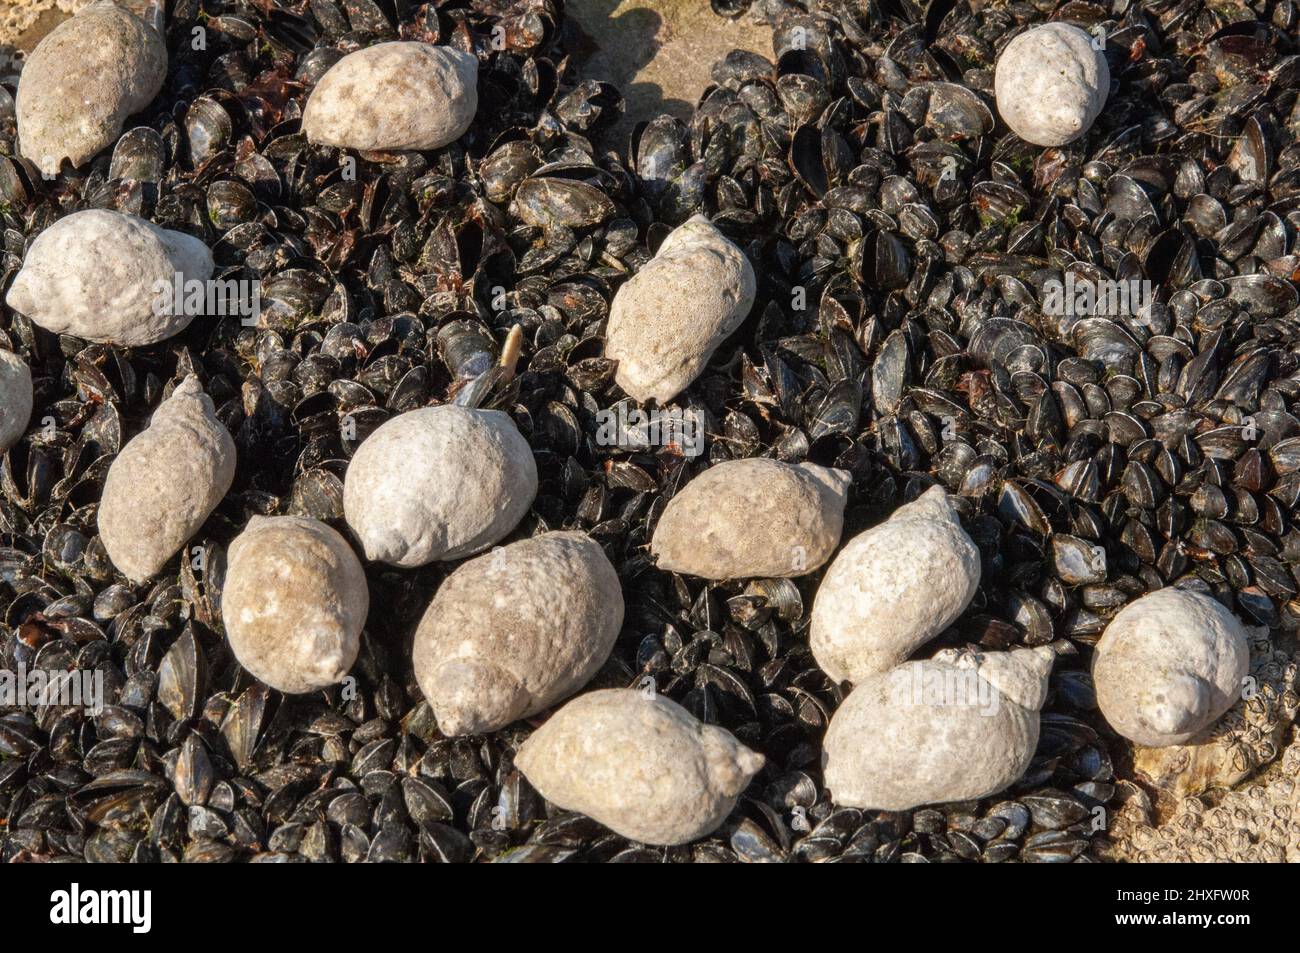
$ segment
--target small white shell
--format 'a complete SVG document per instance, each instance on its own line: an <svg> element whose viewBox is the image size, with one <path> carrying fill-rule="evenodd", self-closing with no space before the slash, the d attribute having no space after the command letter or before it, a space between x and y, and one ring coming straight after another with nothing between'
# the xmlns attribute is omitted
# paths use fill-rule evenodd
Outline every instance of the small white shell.
<svg viewBox="0 0 1300 953"><path fill-rule="evenodd" d="M461 564L442 584L416 630L413 659L416 677L444 735L478 734L493 731L546 709L583 687L606 661L622 626L624 608L619 577L599 544L579 532L550 532L502 547Z"/></svg>
<svg viewBox="0 0 1300 953"><path fill-rule="evenodd" d="M656 400L662 404L672 399L699 376L718 345L743 323L755 299L756 282L752 267L743 252L702 215L696 215L665 237L654 258L618 290L612 303L606 331L606 356L619 362L615 378L617 385L638 401Z"/></svg>
<svg viewBox="0 0 1300 953"><path fill-rule="evenodd" d="M443 405L406 412L378 427L356 450L345 477L343 501L346 521L369 559L408 568L440 560L458 559L482 551L510 533L527 512L538 490L537 472L531 449L507 413Z"/></svg>
<svg viewBox="0 0 1300 953"><path fill-rule="evenodd" d="M1121 610L1108 625L1094 652L1093 673L1099 708L1109 724L1121 735L1139 744L1154 747L1183 744L1211 725L1241 697L1243 682L1249 671L1249 637L1243 625L1218 601L1203 593L1168 587L1141 597Z"/></svg>
<svg viewBox="0 0 1300 953"><path fill-rule="evenodd" d="M477 108L477 60L473 55L448 47L410 41L397 41L377 44L345 55L324 74L310 94L303 114L302 127L310 142L365 151L433 150L459 139L471 125Z"/></svg>
<svg viewBox="0 0 1300 953"><path fill-rule="evenodd" d="M154 414L150 426L126 444L111 465L106 478L97 520L101 539L112 562L129 580L138 583L153 577L195 533L228 492L236 470L236 446L225 426L217 419L211 399L203 391L199 378L190 374Z"/></svg>
<svg viewBox="0 0 1300 953"><path fill-rule="evenodd" d="M840 539L850 477L849 473L808 463L792 465L763 457L720 462L698 474L668 502L655 528L650 548L660 568L717 580L763 577L793 577L814 571L829 559Z"/></svg>
<svg viewBox="0 0 1300 953"><path fill-rule="evenodd" d="M738 742L729 731L705 724L664 696L631 689L612 689L587 693L568 702L522 744L514 763L545 799L562 808L581 812L629 839L656 845L682 844L709 835L721 825L752 778L764 765L764 758Z"/></svg>
<svg viewBox="0 0 1300 953"><path fill-rule="evenodd" d="M285 693L304 693L336 684L346 676L357 656L370 601L363 568L344 538L326 524L305 517L255 517L229 547L227 571L222 597L222 617L232 649L239 663L259 680Z"/></svg>
<svg viewBox="0 0 1300 953"><path fill-rule="evenodd" d="M1085 135L1103 109L1109 91L1110 77L1106 57L1094 44L1092 35L1067 23L1053 22L1030 29L1011 40L1003 50L996 64L994 81L998 111L1012 131L1027 142L1041 146L1061 146Z"/></svg>
<svg viewBox="0 0 1300 953"><path fill-rule="evenodd" d="M159 294L159 288L174 289L176 282L205 281L212 275L213 258L203 241L183 233L164 229L135 216L109 210L85 209L55 221L32 242L23 265L7 293L7 304L47 330L92 341L131 347L152 344L178 334L189 325L194 316L175 312L171 294Z"/></svg>
<svg viewBox="0 0 1300 953"><path fill-rule="evenodd" d="M15 104L21 153L47 175L56 175L64 157L76 168L116 141L127 117L145 108L159 92L167 75L167 51L161 35L124 7L106 0L88 5L46 35L28 57L21 74Z"/></svg>
<svg viewBox="0 0 1300 953"><path fill-rule="evenodd" d="M1021 777L1034 756L1039 734L1040 713L1055 652L1045 646L1003 653L943 652L934 659L907 662L887 672L870 675L858 684L834 714L823 745L824 778L836 805L880 810L909 810L924 804L977 799L1001 792Z"/></svg>
<svg viewBox="0 0 1300 953"><path fill-rule="evenodd" d="M894 512L885 522L858 535L842 548L826 573L816 595L811 618L810 645L820 667L836 681L858 682L868 675L887 671L905 659L917 648L941 632L965 610L977 590L980 577L979 551L962 528L943 488L936 486Z"/></svg>
<svg viewBox="0 0 1300 953"><path fill-rule="evenodd" d="M33 389L31 373L25 361L13 352L0 348L0 456L20 439L27 429L33 405Z"/></svg>

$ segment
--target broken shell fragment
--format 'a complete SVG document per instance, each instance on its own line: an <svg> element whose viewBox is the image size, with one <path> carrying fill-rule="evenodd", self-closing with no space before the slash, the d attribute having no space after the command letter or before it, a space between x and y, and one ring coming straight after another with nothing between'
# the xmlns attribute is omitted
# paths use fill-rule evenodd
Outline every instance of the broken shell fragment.
<svg viewBox="0 0 1300 953"><path fill-rule="evenodd" d="M89 209L63 217L44 230L31 244L25 260L6 297L7 304L47 330L91 341L133 347L156 343L182 332L192 320L174 290L193 281L204 282L212 275L213 257L203 241L183 233L164 229L138 217L114 211Z"/></svg>
<svg viewBox="0 0 1300 953"><path fill-rule="evenodd" d="M881 810L908 810L926 804L979 799L1006 789L1024 775L1037 747L1042 707L1055 654L1053 648L1043 646L1003 653L944 650L933 659L907 662L887 672L869 675L854 688L833 716L823 743L824 778L836 805Z"/></svg>
<svg viewBox="0 0 1300 953"><path fill-rule="evenodd" d="M221 608L226 632L237 660L251 674L269 686L288 693L304 693L336 684L346 676L357 656L370 601L363 568L345 539L328 525L307 517L253 517L244 531L230 545Z"/></svg>
<svg viewBox="0 0 1300 953"><path fill-rule="evenodd" d="M723 461L695 476L666 506L653 534L651 549L660 568L716 580L762 577L790 577L812 572L828 560L839 542L850 477L847 472L807 463L794 465L764 458Z"/></svg>
<svg viewBox="0 0 1300 953"><path fill-rule="evenodd" d="M236 448L230 433L215 415L214 407L197 377L190 374L154 414L148 428L127 443L109 468L98 513L98 526L103 544L114 565L130 580L139 584L155 575L196 532L229 491L236 469Z"/></svg>
<svg viewBox="0 0 1300 953"><path fill-rule="evenodd" d="M702 215L696 215L667 235L654 257L617 291L608 317L605 356L619 361L615 381L625 392L638 401L656 400L662 404L672 399L697 378L718 346L744 322L754 301L757 286L753 270L745 254Z"/></svg>
<svg viewBox="0 0 1300 953"><path fill-rule="evenodd" d="M452 48L411 41L385 42L349 53L331 67L312 90L303 113L302 129L312 143L365 151L433 150L459 139L469 127L477 109L477 60L473 55Z"/></svg>
<svg viewBox="0 0 1300 953"><path fill-rule="evenodd" d="M13 352L0 347L0 454L4 453L22 437L28 426L33 405L33 390L31 373L25 361Z"/></svg>
<svg viewBox="0 0 1300 953"><path fill-rule="evenodd" d="M499 541L518 524L531 506L539 485L531 448L508 415L500 411L445 405L406 412L381 425L359 446L346 473L343 502L346 521L369 559L408 568L473 555Z"/></svg>
<svg viewBox="0 0 1300 953"><path fill-rule="evenodd" d="M994 81L998 112L1016 135L1032 144L1051 147L1064 145L1086 134L1103 109L1109 92L1110 76L1105 55L1094 45L1093 36L1079 28L1066 23L1052 22L1027 30L1008 43L997 60Z"/></svg>
<svg viewBox="0 0 1300 953"><path fill-rule="evenodd" d="M107 0L89 5L53 29L31 52L21 74L15 102L20 150L44 175L56 176L65 157L77 168L117 140L127 117L145 108L160 91L167 72L167 48L158 32L128 10Z"/></svg>
<svg viewBox="0 0 1300 953"><path fill-rule="evenodd" d="M578 532L552 532L508 545L462 564L443 582L416 631L413 658L416 677L444 735L478 734L492 731L544 710L583 687L606 661L622 626L624 607L618 575L599 544Z"/></svg>
<svg viewBox="0 0 1300 953"><path fill-rule="evenodd" d="M515 759L516 766L545 799L564 809L583 813L627 838L649 844L674 846L711 834L722 824L751 780L764 764L764 757L741 744L726 730L702 723L678 704L660 695L635 689L608 689L589 693L569 701L523 743Z"/></svg>
<svg viewBox="0 0 1300 953"><path fill-rule="evenodd" d="M1094 652L1093 668L1098 704L1105 719L1118 733L1138 744L1154 747L1183 744L1211 725L1241 697L1243 682L1249 671L1249 637L1244 627L1230 611L1208 594L1168 587L1143 596L1120 611L1108 625Z"/></svg>
<svg viewBox="0 0 1300 953"><path fill-rule="evenodd" d="M977 589L980 577L980 551L963 530L943 488L937 486L896 510L885 522L856 536L841 550L826 573L816 595L811 618L810 644L819 666L836 681L860 682L866 676L887 671L906 659L914 650L941 632L967 608Z"/></svg>

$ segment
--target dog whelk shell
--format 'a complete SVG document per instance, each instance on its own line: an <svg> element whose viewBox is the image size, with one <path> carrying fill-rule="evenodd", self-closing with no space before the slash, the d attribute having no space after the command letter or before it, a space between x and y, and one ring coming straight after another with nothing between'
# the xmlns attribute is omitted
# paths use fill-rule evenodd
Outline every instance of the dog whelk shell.
<svg viewBox="0 0 1300 953"><path fill-rule="evenodd" d="M1040 717L1055 652L1048 646L997 653L945 650L932 659L907 662L889 671L866 676L851 692L833 716L823 744L824 778L836 805L885 810L908 810L926 804L978 799L1004 790L1024 775L1037 747Z"/></svg>
<svg viewBox="0 0 1300 953"><path fill-rule="evenodd" d="M816 595L811 617L810 644L819 666L836 681L857 682L869 675L886 671L906 659L918 647L941 632L967 608L977 589L980 577L980 553L962 527L943 489L937 486L896 510L885 522L856 536L839 552L826 573Z"/></svg>
<svg viewBox="0 0 1300 953"><path fill-rule="evenodd" d="M1141 597L1121 610L1108 625L1094 652L1093 673L1099 708L1109 724L1122 736L1139 744L1154 747L1183 744L1211 725L1241 697L1243 682L1249 671L1249 637L1244 627L1231 612L1208 594L1168 587Z"/></svg>
<svg viewBox="0 0 1300 953"><path fill-rule="evenodd" d="M30 420L34 397L31 373L25 361L15 353L0 347L0 456L23 436Z"/></svg>
<svg viewBox="0 0 1300 953"><path fill-rule="evenodd" d="M666 506L653 533L651 548L660 568L716 580L762 577L790 577L812 572L828 560L839 542L850 477L847 472L807 463L793 465L762 457L721 462L696 475Z"/></svg>
<svg viewBox="0 0 1300 953"><path fill-rule="evenodd" d="M416 631L413 658L416 677L444 735L476 734L493 731L550 707L583 687L606 661L622 625L624 607L618 576L599 544L579 532L552 532L523 540L482 555L461 565L443 582Z"/></svg>
<svg viewBox="0 0 1300 953"><path fill-rule="evenodd" d="M633 689L611 689L587 693L568 702L522 744L514 764L545 799L564 809L581 812L627 838L649 844L672 845L685 843L713 833L732 811L739 796L764 764L763 756L743 746L726 730L702 723L678 704L660 695Z"/></svg>
<svg viewBox="0 0 1300 953"><path fill-rule="evenodd" d="M76 168L116 141L127 117L145 108L160 91L167 72L167 50L161 34L128 10L112 2L97 2L83 8L44 37L27 59L20 78L15 105L21 154L32 161L44 175L57 175L64 157Z"/></svg>
<svg viewBox="0 0 1300 953"><path fill-rule="evenodd" d="M1034 145L1053 147L1066 144L1086 134L1103 109L1109 91L1110 77L1105 55L1095 46L1093 35L1067 23L1053 22L1027 30L1008 43L997 60L994 81L998 112L1016 135Z"/></svg>
<svg viewBox="0 0 1300 953"><path fill-rule="evenodd" d="M756 293L755 275L746 255L702 215L696 215L667 235L653 258L615 294L607 324L605 355L619 362L615 382L637 401L657 400L662 405L695 381L720 343L738 328L748 315Z"/></svg>
<svg viewBox="0 0 1300 953"><path fill-rule="evenodd" d="M302 129L312 143L365 151L433 150L459 139L471 125L477 108L477 60L473 55L453 48L412 41L384 42L347 54L329 69L312 90L303 113Z"/></svg>
<svg viewBox="0 0 1300 953"><path fill-rule="evenodd" d="M153 577L195 533L228 492L236 469L236 446L226 427L217 419L211 399L203 391L199 378L190 374L157 409L148 428L127 443L109 468L98 513L98 525L103 545L114 565L131 581L138 583Z"/></svg>
<svg viewBox="0 0 1300 953"><path fill-rule="evenodd" d="M507 413L442 404L403 413L380 426L359 446L346 472L343 503L347 523L361 544L368 559L409 568L475 554L506 536L526 514L538 490L537 472L531 449Z"/></svg>
<svg viewBox="0 0 1300 953"><path fill-rule="evenodd" d="M44 230L32 243L5 299L10 306L47 330L96 342L132 347L155 343L182 332L192 320L171 290L190 281L205 281L212 275L213 257L203 241L183 233L164 229L138 217L115 211L88 209L63 217Z"/></svg>
<svg viewBox="0 0 1300 953"><path fill-rule="evenodd" d="M370 601L363 568L345 539L328 525L307 517L253 517L244 531L230 544L221 607L223 620L232 649L240 664L263 683L286 693L304 693L336 684L346 676L357 656Z"/></svg>

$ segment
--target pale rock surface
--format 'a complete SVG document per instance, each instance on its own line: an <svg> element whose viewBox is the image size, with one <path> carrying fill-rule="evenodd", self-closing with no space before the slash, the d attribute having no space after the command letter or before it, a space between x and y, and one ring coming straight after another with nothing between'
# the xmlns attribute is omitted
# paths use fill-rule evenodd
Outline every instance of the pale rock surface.
<svg viewBox="0 0 1300 953"><path fill-rule="evenodd" d="M857 683L867 676L889 670L956 620L973 599L980 580L980 551L963 530L943 488L936 485L915 500L898 508L885 522L862 533L847 543L828 568L816 595L811 618L810 645L820 667L834 680Z"/></svg>
<svg viewBox="0 0 1300 953"><path fill-rule="evenodd" d="M31 373L25 361L15 353L0 347L0 456L23 436L30 420L34 397Z"/></svg>
<svg viewBox="0 0 1300 953"><path fill-rule="evenodd" d="M226 632L237 660L247 671L266 684L286 693L305 693L340 683L356 660L370 601L363 568L345 539L326 524L308 517L254 517L230 546L221 609Z"/></svg>
<svg viewBox="0 0 1300 953"><path fill-rule="evenodd" d="M512 531L529 509L539 486L532 450L508 414L498 411L444 405L405 412L379 426L358 448L346 472L343 502L346 522L362 545L367 559L409 568L440 560L458 559L484 550Z"/></svg>
<svg viewBox="0 0 1300 953"><path fill-rule="evenodd" d="M131 581L139 584L154 576L200 527L224 497L233 482L236 466L236 448L230 433L216 416L214 407L196 375L189 375L157 409L148 427L125 445L109 468L98 513L98 526L102 542L113 564Z"/></svg>
<svg viewBox="0 0 1300 953"><path fill-rule="evenodd" d="M477 60L473 55L448 47L412 41L395 41L374 45L348 54L329 69L312 90L303 114L302 129L312 143L365 151L433 150L459 139L471 125L477 108Z"/></svg>
<svg viewBox="0 0 1300 953"><path fill-rule="evenodd" d="M854 688L833 716L823 744L824 779L836 805L885 810L909 810L921 805L984 798L1015 784L1031 762L1038 742L1041 710L1055 653L1051 647L1042 646L1002 653L945 650L932 659L907 662L887 672L869 675Z"/></svg>
<svg viewBox="0 0 1300 953"><path fill-rule="evenodd" d="M607 321L605 356L619 362L614 381L635 400L667 402L691 384L699 375L718 346L743 323L754 301L757 286L753 270L745 254L702 215L696 215L667 235L654 257L617 291Z"/></svg>
<svg viewBox="0 0 1300 953"><path fill-rule="evenodd" d="M160 91L167 72L167 52L162 38L151 26L126 9L106 0L88 5L50 32L30 54L22 71L16 99L19 144L23 156L33 161L43 174L56 175L65 157L77 168L117 140L127 117L145 108Z"/></svg>
<svg viewBox="0 0 1300 953"><path fill-rule="evenodd" d="M624 608L619 578L600 545L580 532L550 532L493 550L461 565L441 585L416 631L413 656L415 675L444 736L488 733L547 709L582 688L606 661L621 628Z"/></svg>
<svg viewBox="0 0 1300 953"><path fill-rule="evenodd" d="M1064 145L1086 134L1103 109L1109 92L1110 76L1104 52L1094 48L1092 35L1070 24L1054 22L1029 29L1008 43L997 60L994 81L997 106L1000 115L1015 134L1031 144L1049 147Z"/></svg>
<svg viewBox="0 0 1300 953"><path fill-rule="evenodd" d="M150 345L182 332L194 316L176 312L172 293L160 294L160 288L174 289L179 272L182 281L206 281L213 272L213 257L203 241L181 232L164 229L135 216L109 210L89 209L70 214L49 226L33 241L6 297L7 304L47 330L96 342L131 347Z"/></svg>
<svg viewBox="0 0 1300 953"><path fill-rule="evenodd" d="M635 689L608 689L585 694L568 702L522 744L514 764L545 799L564 809L583 813L628 839L655 845L680 845L710 834L720 826L733 809L738 798L764 763L763 756L747 748L725 729L704 724L669 698Z"/></svg>
<svg viewBox="0 0 1300 953"><path fill-rule="evenodd" d="M1099 708L1111 727L1134 743L1155 747L1183 744L1211 725L1241 697L1249 667L1249 639L1244 627L1230 611L1209 595L1168 586L1139 598L1120 611L1107 627L1094 651L1093 674Z"/></svg>
<svg viewBox="0 0 1300 953"><path fill-rule="evenodd" d="M661 569L717 580L763 577L794 577L814 571L828 560L839 542L851 476L847 472L807 463L792 465L763 457L719 462L696 476L670 500L657 523L650 547Z"/></svg>

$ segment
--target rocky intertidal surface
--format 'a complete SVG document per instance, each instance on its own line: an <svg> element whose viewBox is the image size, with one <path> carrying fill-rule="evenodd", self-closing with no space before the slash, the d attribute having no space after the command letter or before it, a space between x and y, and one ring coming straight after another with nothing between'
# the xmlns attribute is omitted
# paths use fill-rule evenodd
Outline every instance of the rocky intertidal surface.
<svg viewBox="0 0 1300 953"><path fill-rule="evenodd" d="M620 89L581 72L584 42L558 0L485 0L417 5L359 0L200 0L139 9L89 3L36 47L0 107L0 690L31 673L80 673L91 698L26 691L0 699L0 861L894 861L1294 860L1300 600L1300 8L1290 1L1003 3L741 0L713 5L770 29L771 55L734 50L688 115L627 118Z"/></svg>

